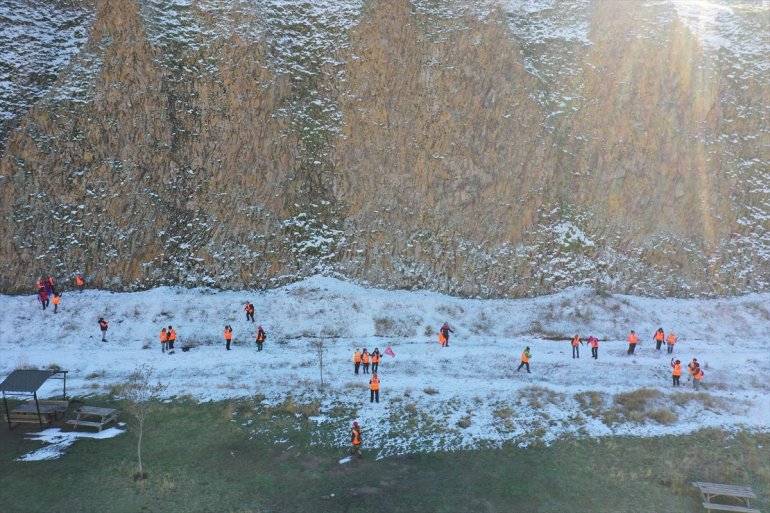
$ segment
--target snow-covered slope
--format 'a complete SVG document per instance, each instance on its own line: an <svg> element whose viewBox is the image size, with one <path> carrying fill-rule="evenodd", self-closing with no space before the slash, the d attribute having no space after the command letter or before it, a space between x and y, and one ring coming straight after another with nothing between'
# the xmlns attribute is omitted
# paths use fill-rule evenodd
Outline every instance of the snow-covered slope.
<svg viewBox="0 0 770 513"><path fill-rule="evenodd" d="M317 423L330 423L339 429L319 430L318 443L344 444L324 433L343 433L350 420L331 413L339 405L354 410L366 427L368 444L380 448L380 455L496 446L505 441L525 445L565 436L588 437L623 435L656 436L669 433L685 433L704 427L770 429L770 388L765 377L770 364L768 293L723 300L663 300L624 296L600 296L588 289L573 289L560 294L525 300L464 300L438 294L367 289L327 277L314 277L293 285L265 292L222 292L161 288L139 293L67 292L57 314L40 308L34 296L0 296L0 377L19 367L58 367L68 370L67 391L76 396L107 393L141 363L152 364L171 397L189 395L200 400L262 396L270 403L282 402L290 394L297 403L321 402ZM668 354L656 352L650 335L660 326L680 337L672 355L686 363L695 356L705 368L702 391L695 393L684 377L681 390L672 389ZM355 348L392 348L396 357L385 356L380 368L382 395L380 404L370 404L366 376L353 374L352 355ZM576 333L600 338L599 360L591 360L588 347L581 347L581 359L572 359L568 338ZM161 328L172 324L179 334L177 345L197 344L191 351L162 354L157 336ZM445 320L456 330L447 349L438 346L436 332ZM516 371L522 349L532 347L531 374ZM626 335L632 328L639 334L640 345L635 356L627 356ZM224 349L222 331L225 324L233 325L236 344L231 352ZM269 333L264 351L257 353L254 338L258 323ZM110 323L107 343L101 342L96 320L103 315ZM323 342L325 388L321 391L317 344ZM255 303L257 323L245 322L244 301ZM58 381L44 391L51 396L60 390Z"/></svg>

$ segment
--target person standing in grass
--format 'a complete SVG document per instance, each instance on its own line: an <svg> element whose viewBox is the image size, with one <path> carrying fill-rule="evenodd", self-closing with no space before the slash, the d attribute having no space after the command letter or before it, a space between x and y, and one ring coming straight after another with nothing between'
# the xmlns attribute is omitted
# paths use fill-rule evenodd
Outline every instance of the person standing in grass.
<svg viewBox="0 0 770 513"><path fill-rule="evenodd" d="M598 353L599 341L596 337L592 336L591 335L588 339L588 343L590 344L592 357L594 359L598 359Z"/></svg>
<svg viewBox="0 0 770 513"><path fill-rule="evenodd" d="M168 342L168 334L165 327L163 327L160 333L159 338L161 343L162 353L165 353L167 348Z"/></svg>
<svg viewBox="0 0 770 513"><path fill-rule="evenodd" d="M53 300L54 308L54 313L56 314L58 311L58 305L60 304L61 298L60 294L56 293L58 294L54 294Z"/></svg>
<svg viewBox="0 0 770 513"><path fill-rule="evenodd" d="M578 335L576 334L571 341L572 349L572 357L573 359L578 358L579 360L579 346L583 344L583 343Z"/></svg>
<svg viewBox="0 0 770 513"><path fill-rule="evenodd" d="M635 350L638 340L638 338L634 330L631 330L629 335L628 336L627 340L629 345L627 353L629 355L633 355L635 354Z"/></svg>
<svg viewBox="0 0 770 513"><path fill-rule="evenodd" d="M354 366L354 371L356 375L358 375L361 362L361 353L359 349L360 348L356 348L353 358Z"/></svg>
<svg viewBox="0 0 770 513"><path fill-rule="evenodd" d="M378 377L377 373L373 373L369 381L370 389L370 403L375 401L379 403L380 380Z"/></svg>
<svg viewBox="0 0 770 513"><path fill-rule="evenodd" d="M361 355L361 358L363 366L363 374L369 374L370 359L370 355L367 350L368 349L364 348Z"/></svg>
<svg viewBox="0 0 770 513"><path fill-rule="evenodd" d="M378 348L376 346L374 350L371 354L372 370L373 373L376 373L378 371L378 367L381 357L381 353L380 353Z"/></svg>
<svg viewBox="0 0 770 513"><path fill-rule="evenodd" d="M258 349L258 351L262 351L263 345L264 342L266 338L266 334L261 325L259 327L258 325L258 330L256 336L256 341Z"/></svg>
<svg viewBox="0 0 770 513"><path fill-rule="evenodd" d="M360 458L363 458L361 451L362 440L362 436L361 429L358 422L354 421L351 431L351 442L352 446L350 452L351 455L356 455Z"/></svg>
<svg viewBox="0 0 770 513"><path fill-rule="evenodd" d="M680 379L682 371L681 361L672 359L671 365L672 369L672 378L674 387L680 387Z"/></svg>
<svg viewBox="0 0 770 513"><path fill-rule="evenodd" d="M667 354L671 354L673 353L674 345L676 344L677 340L675 333L671 332L668 336L666 341L667 343Z"/></svg>
<svg viewBox="0 0 770 513"><path fill-rule="evenodd" d="M660 351L665 338L664 332L662 327L661 327L653 334L653 339L656 343L656 350Z"/></svg>
<svg viewBox="0 0 770 513"><path fill-rule="evenodd" d="M530 373L529 361L531 357L530 347L527 346L521 355L521 363L517 369L517 373L524 366L526 366L527 373Z"/></svg>
<svg viewBox="0 0 770 513"><path fill-rule="evenodd" d="M232 327L230 325L226 325L224 328L224 336L226 344L226 350L231 350L230 346L232 341L233 333Z"/></svg>
<svg viewBox="0 0 770 513"><path fill-rule="evenodd" d="M102 336L102 342L106 342L106 333L108 329L108 322L102 317L100 317L98 321Z"/></svg>

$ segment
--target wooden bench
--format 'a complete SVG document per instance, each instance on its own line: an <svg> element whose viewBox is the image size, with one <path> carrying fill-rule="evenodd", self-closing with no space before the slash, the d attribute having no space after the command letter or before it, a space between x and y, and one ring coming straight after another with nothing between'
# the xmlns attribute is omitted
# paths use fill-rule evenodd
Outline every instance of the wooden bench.
<svg viewBox="0 0 770 513"><path fill-rule="evenodd" d="M726 511L740 513L761 513L756 509L751 507L750 500L756 498L756 496L751 488L747 486L722 484L705 482L693 482L692 484L699 489L703 500L703 507L709 511ZM714 498L719 496L728 497L738 502L742 502L742 505L723 504L712 502Z"/></svg>
<svg viewBox="0 0 770 513"><path fill-rule="evenodd" d="M717 511L724 511L740 513L761 513L760 510L748 507L733 505L720 504L716 503L704 502L703 507L710 511L716 510Z"/></svg>
<svg viewBox="0 0 770 513"><path fill-rule="evenodd" d="M25 403L18 406L9 412L5 417L6 422L15 423L32 423L48 425L53 423L57 416L57 410L55 406L39 404L39 411L40 415L38 417L38 408L33 401L32 403Z"/></svg>
<svg viewBox="0 0 770 513"><path fill-rule="evenodd" d="M72 425L73 429L81 426L86 427L96 427L100 431L110 422L117 419L121 412L117 409L88 406L82 406L75 411L76 415L75 419L68 420L66 423ZM89 418L99 419L97 420L85 420Z"/></svg>
<svg viewBox="0 0 770 513"><path fill-rule="evenodd" d="M42 408L44 406L52 408L57 418L59 414L64 414L69 408L69 400L39 400L38 403ZM34 405L33 400L27 403Z"/></svg>

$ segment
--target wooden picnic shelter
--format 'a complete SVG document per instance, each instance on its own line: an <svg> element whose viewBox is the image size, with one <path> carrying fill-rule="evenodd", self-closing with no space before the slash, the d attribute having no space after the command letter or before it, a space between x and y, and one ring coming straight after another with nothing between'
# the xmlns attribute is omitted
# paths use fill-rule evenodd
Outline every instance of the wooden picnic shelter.
<svg viewBox="0 0 770 513"><path fill-rule="evenodd" d="M42 429L45 424L50 424L52 420L61 409L62 405L49 403L61 403L60 401L40 402L36 391L49 379L63 379L62 399L66 401L66 376L69 371L61 370L16 369L0 383L0 389L2 393L6 419L10 430L13 423L38 421ZM9 411L7 396L13 396L32 397L31 401Z"/></svg>

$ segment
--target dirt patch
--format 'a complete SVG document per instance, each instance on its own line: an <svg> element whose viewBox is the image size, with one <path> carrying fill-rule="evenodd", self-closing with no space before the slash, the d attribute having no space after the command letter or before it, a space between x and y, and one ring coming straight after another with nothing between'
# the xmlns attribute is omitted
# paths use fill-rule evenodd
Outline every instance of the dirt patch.
<svg viewBox="0 0 770 513"><path fill-rule="evenodd" d="M364 485L363 486L357 487L352 488L347 491L347 494L352 497L361 497L361 498L373 495L381 492L380 488Z"/></svg>

